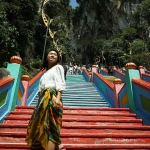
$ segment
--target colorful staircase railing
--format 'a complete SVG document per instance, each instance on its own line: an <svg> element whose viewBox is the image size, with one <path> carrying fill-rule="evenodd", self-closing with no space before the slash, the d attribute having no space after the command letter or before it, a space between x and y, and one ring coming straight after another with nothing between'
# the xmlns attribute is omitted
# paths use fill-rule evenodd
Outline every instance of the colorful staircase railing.
<svg viewBox="0 0 150 150"><path fill-rule="evenodd" d="M144 76L146 73L141 73L143 72L141 70L137 70L134 68L129 68L129 69L125 71L124 78L125 76L125 82L117 83L116 84L112 83L107 80L100 74L96 73L96 68L93 64L92 71L91 73L87 72L85 68L83 69L82 74L86 81L91 82L92 82L105 99L107 102L111 107L130 108L131 113L132 112L137 113L138 117L142 119L145 124L149 124L150 126L150 111L148 106L150 105L150 88L149 82L144 81ZM44 71L39 72L34 78L29 80L29 79L26 80L22 78L21 74L22 70L21 68L21 64L18 64L13 62L9 64L8 63L7 69L11 74L11 79L10 84L8 84L4 89L4 86L1 86L0 95L0 112L4 112L0 115L0 119L2 123L4 118L9 112L9 111L14 110L16 106L16 105L20 105L24 106L26 105L30 105L33 100L36 96L38 91L38 85L40 78L44 72ZM9 82L10 78L5 78L5 80L1 80L1 84L5 84L5 82ZM142 74L142 78L141 79L141 74Z"/></svg>
<svg viewBox="0 0 150 150"><path fill-rule="evenodd" d="M143 80L144 78L141 79L141 73L142 75L146 75L148 74L143 71L142 74L140 69L138 70L135 69L135 64L131 63L128 63L127 66L125 73L126 74L120 73L122 72L117 71L117 75L115 72L114 74L118 78L113 81L117 81L120 76L124 80L120 82L116 82L112 83L105 79L104 76L98 73L95 67L95 65L92 66L92 70L91 77L89 77L89 74L85 73L83 73L83 75L84 76L88 76L95 85L96 87L105 99L111 106L112 107L126 108L130 108L130 112L133 112L137 114L138 118L144 119L143 120L143 124L147 124L150 125L150 111L148 106L150 106L150 83ZM84 68L83 72L85 71L85 69ZM149 78L150 80L150 75ZM140 79L140 83L139 81ZM136 86L135 84L136 82Z"/></svg>

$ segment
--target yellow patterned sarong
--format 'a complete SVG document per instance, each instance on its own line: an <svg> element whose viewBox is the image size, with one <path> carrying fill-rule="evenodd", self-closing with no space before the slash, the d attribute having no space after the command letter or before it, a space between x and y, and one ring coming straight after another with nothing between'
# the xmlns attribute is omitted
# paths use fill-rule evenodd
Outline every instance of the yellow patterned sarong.
<svg viewBox="0 0 150 150"><path fill-rule="evenodd" d="M37 149L41 147L42 147L45 149L47 149L48 142L49 140L53 142L53 143L57 145L61 144L60 135L60 129L62 126L62 117L63 109L62 100L59 109L54 109L54 102L56 98L57 94L57 92L56 90L44 89L40 94L38 103L35 109L34 110L31 118L28 125L27 132L26 141L30 147L31 146L34 150L34 148Z"/></svg>

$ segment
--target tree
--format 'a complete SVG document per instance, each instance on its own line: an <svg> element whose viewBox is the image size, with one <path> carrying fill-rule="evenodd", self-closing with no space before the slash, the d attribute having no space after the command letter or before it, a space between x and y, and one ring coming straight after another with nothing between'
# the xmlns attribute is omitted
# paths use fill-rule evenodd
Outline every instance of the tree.
<svg viewBox="0 0 150 150"><path fill-rule="evenodd" d="M16 38L19 34L19 32L18 32L16 27L10 24L7 18L7 15L5 11L1 11L0 14L0 42L1 40L0 45L0 56L1 54L0 61L0 65L1 63L0 67L3 67L5 62L9 62L8 61L12 55L17 55L18 53L18 51L16 49L17 43Z"/></svg>
<svg viewBox="0 0 150 150"><path fill-rule="evenodd" d="M136 29L134 28L127 28L122 32L121 36L123 40L127 40L131 41L136 37L137 33Z"/></svg>
<svg viewBox="0 0 150 150"><path fill-rule="evenodd" d="M118 65L120 66L125 63L122 61L125 60L120 58L122 58L124 53L123 46L123 42L121 38L115 38L113 39L107 40L104 42L104 46L105 56L107 61L107 65Z"/></svg>
<svg viewBox="0 0 150 150"><path fill-rule="evenodd" d="M132 55L144 53L144 52L148 51L147 47L144 41L139 39L135 39L131 44L130 51L132 52L130 52Z"/></svg>
<svg viewBox="0 0 150 150"><path fill-rule="evenodd" d="M35 43L34 35L35 33L35 29L38 23L36 19L37 19L38 13L38 7L39 9L37 2L34 0L26 0L22 1L14 0L13 1L7 0L1 0L0 5L0 12L6 12L7 16L6 14L5 18L10 26L11 26L11 28L16 29L12 31L17 33L12 37L14 37L15 45L15 51L19 53L20 54L23 59L25 55L25 51L30 47L30 49L34 49ZM14 50L14 46L13 48L11 44L9 44L9 48L8 46L9 52ZM7 35L7 38L11 38L10 35ZM3 20L2 18L1 22L1 24ZM0 46L5 46L1 43L2 45ZM8 30L8 27L5 29Z"/></svg>

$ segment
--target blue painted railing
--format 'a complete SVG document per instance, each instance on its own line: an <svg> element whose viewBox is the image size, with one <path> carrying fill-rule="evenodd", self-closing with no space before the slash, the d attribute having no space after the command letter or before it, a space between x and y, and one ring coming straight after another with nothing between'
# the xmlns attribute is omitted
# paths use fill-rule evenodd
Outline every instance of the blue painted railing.
<svg viewBox="0 0 150 150"><path fill-rule="evenodd" d="M39 84L40 79L43 74L45 71L44 70L40 72L34 77L34 78L29 81L28 96L26 105L28 105L26 106L30 105L36 96L39 90L38 86Z"/></svg>
<svg viewBox="0 0 150 150"><path fill-rule="evenodd" d="M22 82L20 82L18 92L17 99L17 103L15 104L19 106L20 105L21 107L22 103L23 95L25 89L24 88Z"/></svg>
<svg viewBox="0 0 150 150"><path fill-rule="evenodd" d="M10 76L8 77L7 77L3 79L0 80L0 122L2 122L4 117L10 112L10 106L9 108L10 99L12 91L13 84L14 82L14 78Z"/></svg>
<svg viewBox="0 0 150 150"><path fill-rule="evenodd" d="M150 83L144 81L140 79L132 79L133 86L134 98L136 99L135 103L136 101L135 107L136 105L135 111L137 115L138 118L142 118L144 123L145 124L149 124L150 126Z"/></svg>

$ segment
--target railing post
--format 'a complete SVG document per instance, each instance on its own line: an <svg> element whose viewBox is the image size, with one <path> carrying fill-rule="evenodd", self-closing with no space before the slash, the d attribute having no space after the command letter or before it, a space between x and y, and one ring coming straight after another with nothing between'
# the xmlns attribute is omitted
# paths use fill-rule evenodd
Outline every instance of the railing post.
<svg viewBox="0 0 150 150"><path fill-rule="evenodd" d="M123 84L121 79L116 79L112 82L114 83L114 87L113 92L114 90L114 96L115 108L120 108L119 100L118 95L124 84L124 82Z"/></svg>
<svg viewBox="0 0 150 150"><path fill-rule="evenodd" d="M20 80L22 69L20 64L22 63L22 59L20 57L16 56L12 56L10 59L10 63L12 63L7 65L7 69L10 73L11 76L14 77L14 83L12 88L12 92L10 98L10 100L8 108L10 110L14 110L16 106L17 97L20 81Z"/></svg>
<svg viewBox="0 0 150 150"><path fill-rule="evenodd" d="M23 75L21 78L22 83L24 88L24 92L22 100L22 106L26 106L26 103L28 95L29 82L30 78L28 75Z"/></svg>
<svg viewBox="0 0 150 150"><path fill-rule="evenodd" d="M143 66L139 66L138 69L139 69L141 80L142 78L142 74L146 73L145 72L144 67Z"/></svg>
<svg viewBox="0 0 150 150"><path fill-rule="evenodd" d="M129 102L130 111L133 112L136 110L136 101L134 97L133 89L132 84L132 78L140 78L140 75L138 70L134 70L136 69L136 64L135 64L131 62L129 64L128 62L125 66L126 71L125 74L126 86L127 84L127 90L128 94Z"/></svg>
<svg viewBox="0 0 150 150"><path fill-rule="evenodd" d="M93 73L96 72L97 72L97 70L96 65L92 65L92 69L91 78L92 83L94 81L93 77Z"/></svg>

